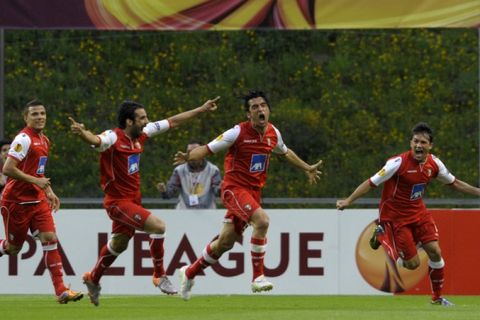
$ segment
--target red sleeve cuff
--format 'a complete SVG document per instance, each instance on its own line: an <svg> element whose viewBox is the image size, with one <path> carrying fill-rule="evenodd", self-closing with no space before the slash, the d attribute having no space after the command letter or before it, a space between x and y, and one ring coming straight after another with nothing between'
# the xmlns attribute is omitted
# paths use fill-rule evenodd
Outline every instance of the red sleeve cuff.
<svg viewBox="0 0 480 320"><path fill-rule="evenodd" d="M21 160L16 157L12 155L8 154L7 157L11 158L17 161L17 162L21 162Z"/></svg>
<svg viewBox="0 0 480 320"><path fill-rule="evenodd" d="M213 154L213 152L208 145L208 143L206 146L209 154L211 154L209 155Z"/></svg>
<svg viewBox="0 0 480 320"><path fill-rule="evenodd" d="M369 180L369 185L374 188L377 188L378 186L374 184L371 180L370 178Z"/></svg>

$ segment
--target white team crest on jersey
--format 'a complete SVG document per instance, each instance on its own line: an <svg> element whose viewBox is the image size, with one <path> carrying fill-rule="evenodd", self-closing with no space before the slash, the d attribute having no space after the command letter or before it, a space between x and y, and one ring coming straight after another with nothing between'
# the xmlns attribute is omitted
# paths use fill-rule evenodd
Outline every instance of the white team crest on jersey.
<svg viewBox="0 0 480 320"><path fill-rule="evenodd" d="M431 169L427 169L427 175L430 177L432 174L432 170Z"/></svg>
<svg viewBox="0 0 480 320"><path fill-rule="evenodd" d="M267 138L267 145L270 146L271 146L271 139L269 138Z"/></svg>

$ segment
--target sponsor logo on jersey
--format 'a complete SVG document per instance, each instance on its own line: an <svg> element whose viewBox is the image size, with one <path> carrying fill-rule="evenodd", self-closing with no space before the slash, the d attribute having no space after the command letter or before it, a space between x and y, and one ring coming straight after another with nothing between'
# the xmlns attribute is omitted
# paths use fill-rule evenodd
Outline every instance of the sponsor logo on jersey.
<svg viewBox="0 0 480 320"><path fill-rule="evenodd" d="M432 174L432 170L431 169L427 169L427 174L429 178Z"/></svg>
<svg viewBox="0 0 480 320"><path fill-rule="evenodd" d="M36 173L39 174L44 174L45 172L45 168L47 161L48 157L44 156L43 156L39 158L39 162L38 167Z"/></svg>
<svg viewBox="0 0 480 320"><path fill-rule="evenodd" d="M38 146L42 144L41 143L35 142L34 141L34 146Z"/></svg>
<svg viewBox="0 0 480 320"><path fill-rule="evenodd" d="M130 146L129 145L121 144L120 147L126 149L130 149Z"/></svg>
<svg viewBox="0 0 480 320"><path fill-rule="evenodd" d="M421 183L419 184L415 184L412 188L411 197L410 195L410 200L417 200L421 198L422 198L426 188L426 184L425 183Z"/></svg>
<svg viewBox="0 0 480 320"><path fill-rule="evenodd" d="M22 150L23 149L21 144L19 142L14 148L15 152L21 152Z"/></svg>
<svg viewBox="0 0 480 320"><path fill-rule="evenodd" d="M244 139L244 141L242 142L247 143L257 143L257 140L255 139Z"/></svg>
<svg viewBox="0 0 480 320"><path fill-rule="evenodd" d="M269 138L267 138L267 145L270 146L271 146L271 139Z"/></svg>
<svg viewBox="0 0 480 320"><path fill-rule="evenodd" d="M250 170L251 173L260 172L261 172L265 171L267 156L268 155L262 154L254 154L251 159Z"/></svg>
<svg viewBox="0 0 480 320"><path fill-rule="evenodd" d="M135 173L139 171L139 168L140 154L133 154L128 157L128 174L130 175Z"/></svg>

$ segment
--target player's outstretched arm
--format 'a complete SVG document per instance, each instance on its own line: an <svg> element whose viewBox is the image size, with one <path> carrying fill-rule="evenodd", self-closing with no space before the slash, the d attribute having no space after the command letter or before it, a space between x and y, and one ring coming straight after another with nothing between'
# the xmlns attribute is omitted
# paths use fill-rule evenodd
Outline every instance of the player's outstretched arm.
<svg viewBox="0 0 480 320"><path fill-rule="evenodd" d="M73 134L78 135L81 139L87 143L96 147L100 146L101 142L100 138L85 128L84 124L76 122L73 118L74 117L68 117L68 118L71 122L71 130Z"/></svg>
<svg viewBox="0 0 480 320"><path fill-rule="evenodd" d="M320 181L320 176L322 173L319 169L321 168L323 164L323 160L321 160L316 163L312 165L310 165L303 161L293 150L289 149L288 149L287 153L284 155L287 160L292 164L297 167L303 170L306 174L308 178L310 184L315 184L319 179Z"/></svg>
<svg viewBox="0 0 480 320"><path fill-rule="evenodd" d="M352 203L357 199L368 192L372 187L371 187L369 179L367 179L356 188L350 196L345 199L338 200L337 199L336 206L338 210L342 210L349 206Z"/></svg>
<svg viewBox="0 0 480 320"><path fill-rule="evenodd" d="M470 194L476 196L480 196L480 188L474 187L467 183L458 179L456 179L453 184L449 185L451 186L458 191L464 193Z"/></svg>
<svg viewBox="0 0 480 320"><path fill-rule="evenodd" d="M191 110L180 113L169 118L168 119L171 128L175 127L185 122L186 121L195 117L202 113L206 112L215 111L217 108L217 102L220 98L218 95L215 99L208 100L201 106Z"/></svg>
<svg viewBox="0 0 480 320"><path fill-rule="evenodd" d="M206 145L202 145L195 148L189 152L187 153L180 151L177 152L174 157L174 165L179 165L185 163L190 160L200 160L204 158L210 153Z"/></svg>

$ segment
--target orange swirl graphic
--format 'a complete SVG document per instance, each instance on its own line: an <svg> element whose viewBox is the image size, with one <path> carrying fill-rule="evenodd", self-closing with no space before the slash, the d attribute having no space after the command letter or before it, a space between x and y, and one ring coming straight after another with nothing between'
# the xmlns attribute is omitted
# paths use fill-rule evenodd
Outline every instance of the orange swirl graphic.
<svg viewBox="0 0 480 320"><path fill-rule="evenodd" d="M420 281L424 278L428 271L428 257L423 249L418 250L421 263L419 268L415 270L410 270L403 268L399 268L393 260L387 256L386 252L382 247L377 250L373 250L368 243L376 222L371 222L363 231L358 240L356 248L356 261L358 269L365 281L375 288L383 292L398 293L411 289Z"/></svg>
<svg viewBox="0 0 480 320"><path fill-rule="evenodd" d="M480 27L480 0L474 0L174 0L84 0L87 12L94 25L100 29L157 29L161 30L232 29L267 28L278 29L322 29L345 28L401 28L424 27Z"/></svg>

